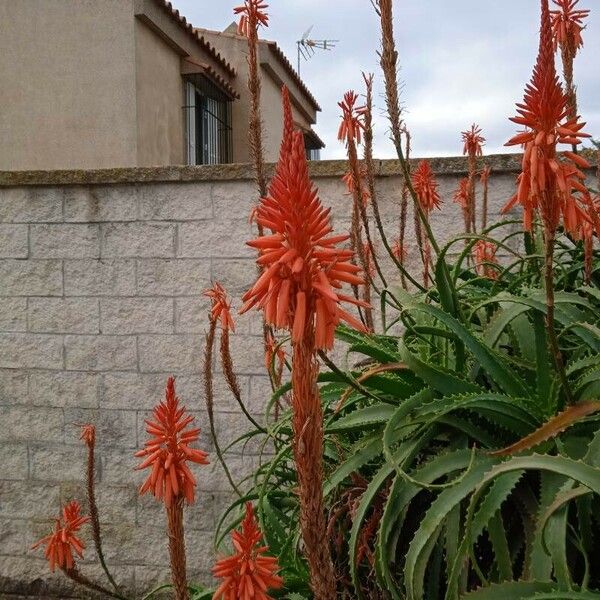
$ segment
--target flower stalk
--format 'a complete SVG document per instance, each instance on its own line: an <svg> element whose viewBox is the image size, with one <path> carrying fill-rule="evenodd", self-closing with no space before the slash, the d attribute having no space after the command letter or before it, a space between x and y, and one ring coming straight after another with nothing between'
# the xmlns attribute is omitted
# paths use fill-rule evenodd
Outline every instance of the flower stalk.
<svg viewBox="0 0 600 600"><path fill-rule="evenodd" d="M150 492L160 501L164 503L166 513L172 583L175 591L175 600L189 600L189 593L187 585L185 542L183 522L183 503L193 504L195 497L196 479L187 462L203 465L208 464L207 453L189 446L199 439L200 428L189 429L195 418L186 413L186 408L180 405L179 399L176 395L174 378L170 377L167 382L164 400L153 409L153 420L146 420L146 431L150 435L143 448L134 455L143 460L136 470L151 468L150 473L140 489L140 495Z"/></svg>
<svg viewBox="0 0 600 600"><path fill-rule="evenodd" d="M267 196L263 197L257 211L257 218L272 234L247 242L260 253L257 261L265 270L243 299L245 303L240 312L256 308L264 312L266 322L270 325L290 332L292 347L292 406L293 452L297 475L300 510L300 525L306 558L309 565L311 586L316 600L334 600L336 596L336 579L326 532L325 505L323 495L323 415L318 384L319 365L316 351L332 349L336 326L342 321L361 331L367 330L358 319L340 307L343 301L366 309L364 302L340 292L343 283L360 285L364 282L358 275L360 269L352 263L353 251L335 247L348 239L348 235L333 235L328 209L324 209L309 177L302 133L285 131L280 158ZM290 101L284 93L284 103Z"/></svg>
<svg viewBox="0 0 600 600"><path fill-rule="evenodd" d="M88 505L92 532L92 536L99 561L103 570L115 592L119 593L119 588L110 572L106 563L102 547L99 513L96 500L95 491L95 454L96 432L94 425L90 424L82 425L80 439L84 441L88 450L86 469L86 488Z"/></svg>

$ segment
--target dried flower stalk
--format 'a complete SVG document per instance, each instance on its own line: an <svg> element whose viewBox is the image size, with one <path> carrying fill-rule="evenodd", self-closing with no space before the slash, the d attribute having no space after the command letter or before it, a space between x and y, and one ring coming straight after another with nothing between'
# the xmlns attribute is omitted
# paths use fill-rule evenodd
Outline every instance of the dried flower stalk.
<svg viewBox="0 0 600 600"><path fill-rule="evenodd" d="M92 536L99 561L110 583L118 594L119 588L110 572L106 563L102 547L99 513L96 500L95 491L95 454L96 432L94 425L90 424L82 425L80 438L86 444L88 451L86 470L86 484L87 498L92 531Z"/></svg>

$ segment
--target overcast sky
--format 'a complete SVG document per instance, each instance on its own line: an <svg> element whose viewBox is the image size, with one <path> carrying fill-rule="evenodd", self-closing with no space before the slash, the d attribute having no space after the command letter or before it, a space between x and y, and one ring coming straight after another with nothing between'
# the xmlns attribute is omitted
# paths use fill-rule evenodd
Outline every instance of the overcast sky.
<svg viewBox="0 0 600 600"><path fill-rule="evenodd" d="M522 100L524 85L529 80L536 55L539 25L539 0L395 0L395 31L401 66L402 96L406 121L413 135L414 156L459 155L462 149L460 132L476 122L484 129L487 153L504 152L503 144L517 128L506 119L514 114L514 103ZM371 71L376 73L376 157L393 157L383 110L382 87L376 52L379 46L378 21L369 0L270 0L270 26L260 36L277 41L292 62L296 64L296 40L313 24L312 38L338 39L339 43L333 52L319 53L301 67L301 75L322 107L316 129L327 145L322 158L341 158L345 152L335 138L340 115L337 103L348 89L363 90L361 71ZM600 4L597 0L580 0L581 8L593 8L585 34L585 47L577 58L575 70L580 112L588 125L586 130L598 138L600 133ZM222 30L233 20L233 9L241 0L172 0L173 4L196 26Z"/></svg>

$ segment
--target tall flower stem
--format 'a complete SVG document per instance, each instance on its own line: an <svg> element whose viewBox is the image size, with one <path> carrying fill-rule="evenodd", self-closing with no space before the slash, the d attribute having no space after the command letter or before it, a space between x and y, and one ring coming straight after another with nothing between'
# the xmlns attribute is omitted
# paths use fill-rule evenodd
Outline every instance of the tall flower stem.
<svg viewBox="0 0 600 600"><path fill-rule="evenodd" d="M258 23L255 11L249 11L248 18L248 88L250 99L249 129L248 133L250 150L254 165L255 179L260 197L264 196L267 192L267 179L265 171L264 154L262 135L261 102L261 82L258 67ZM258 224L259 232L263 227Z"/></svg>
<svg viewBox="0 0 600 600"><path fill-rule="evenodd" d="M223 468L226 476L232 488L239 497L243 496L235 483L228 468L218 441L214 415L214 398L212 369L213 353L217 323L217 319L211 319L209 329L209 331L206 336L203 371L204 379L204 383L205 399L211 435L217 457Z"/></svg>
<svg viewBox="0 0 600 600"><path fill-rule="evenodd" d="M223 329L221 333L220 346L221 365L228 385L242 412L249 421L255 428L263 433L267 433L266 429L257 422L247 409L242 399L240 387L236 376L230 351L229 338L229 330Z"/></svg>
<svg viewBox="0 0 600 600"><path fill-rule="evenodd" d="M573 399L566 373L564 364L558 342L554 325L555 306L554 283L554 260L555 228L544 226L545 261L544 273L546 300L546 320L549 350L551 354L565 394L568 404L573 404Z"/></svg>
<svg viewBox="0 0 600 600"><path fill-rule="evenodd" d="M366 175L367 187L371 203L377 202L377 194L375 184L375 171L373 155L373 140L374 136L373 131L372 115L373 99L373 75L362 74L366 85L366 101L364 113L364 147L363 152ZM373 262L379 276L384 287L387 287L387 283L379 264L375 249L371 239L367 214L363 208L362 215L366 233L370 245Z"/></svg>
<svg viewBox="0 0 600 600"><path fill-rule="evenodd" d="M413 199L415 210L436 255L440 254L440 248L434 236L426 215L419 203L416 193L412 184L408 162L405 157L402 145L402 137L401 114L398 92L397 65L398 58L393 31L393 0L375 0L374 5L381 21L382 47L380 54L380 62L384 75L385 81L386 103L392 134L392 139L410 195ZM419 289L423 290L422 285L416 285ZM416 284L413 278L410 283Z"/></svg>
<svg viewBox="0 0 600 600"><path fill-rule="evenodd" d="M303 339L293 345L292 393L294 441L293 449L298 479L300 503L300 525L306 553L306 557L310 567L310 578L315 600L336 600L336 581L328 542L323 493L323 414L317 382L318 368L314 344L314 332L311 325L313 318L309 318L305 327Z"/></svg>
<svg viewBox="0 0 600 600"><path fill-rule="evenodd" d="M90 580L78 570L77 566L73 566L72 568L64 568L63 573L74 582L87 588L95 592L98 592L106 596L120 600L129 600L124 596L115 591L112 591Z"/></svg>
<svg viewBox="0 0 600 600"><path fill-rule="evenodd" d="M88 453L86 472L86 486L88 505L93 539L97 555L101 566L111 585L118 594L119 588L108 568L105 559L102 547L100 525L99 514L95 494L95 483L94 479L95 469L95 438L91 443L87 443Z"/></svg>
<svg viewBox="0 0 600 600"><path fill-rule="evenodd" d="M183 497L178 497L171 505L166 508L168 529L170 562L171 566L172 581L175 593L175 600L189 600L189 594L187 585L186 564L183 518Z"/></svg>

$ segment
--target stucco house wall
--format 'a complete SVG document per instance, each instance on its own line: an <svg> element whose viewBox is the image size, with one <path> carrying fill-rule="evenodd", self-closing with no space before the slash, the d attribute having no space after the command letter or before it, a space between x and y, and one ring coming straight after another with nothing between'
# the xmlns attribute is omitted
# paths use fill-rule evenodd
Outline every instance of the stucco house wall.
<svg viewBox="0 0 600 600"><path fill-rule="evenodd" d="M135 20L135 61L137 123L137 166L155 166L167 164L185 164L184 115L184 101L183 80L180 72L181 56L160 37L140 20Z"/></svg>
<svg viewBox="0 0 600 600"><path fill-rule="evenodd" d="M85 452L75 423L94 422L98 427L97 488L106 557L120 583L137 596L169 578L163 509L152 497L137 495L144 475L133 470L137 462L133 454L145 440L144 419L162 397L167 376L176 375L178 393L203 428L199 445L212 453L204 402L201 371L208 306L201 292L217 279L229 290L235 311L256 274L254 253L244 243L254 235L248 216L257 196L249 165L83 171L0 173L0 491L0 595L22 591L45 597L72 592L64 578L50 573L41 553L30 551L31 544L45 534L61 503L74 498L84 499ZM213 561L212 536L219 517L232 496L223 472L213 453L210 466L198 468L198 502L185 513L190 578L207 582ZM244 402L259 420L271 394L263 363L260 315L250 313L236 318L238 328L232 339L233 358ZM442 243L463 230L461 211L450 199L466 169L465 159L433 160L445 205L431 216L433 229ZM324 205L331 206L335 231L348 232L351 201L340 178L347 168L344 162L322 161L309 165ZM397 234L401 185L398 164L392 160L378 162L377 192L388 236ZM215 407L218 434L223 447L249 428L215 366ZM500 208L514 192L519 156L489 158L494 167L490 190L490 221L498 218ZM242 454L239 447L228 455L228 464L236 480L256 467L259 444L250 444ZM81 571L99 579L102 575L88 533L83 534L88 545ZM411 243L409 261L416 273L420 272L418 251ZM399 283L391 268L387 275L390 286Z"/></svg>
<svg viewBox="0 0 600 600"><path fill-rule="evenodd" d="M55 169L70 165L74 168L98 168L114 166L132 166L136 164L136 144L135 62L133 5L131 0L79 0L76 9L72 0L0 0L0 169Z"/></svg>

